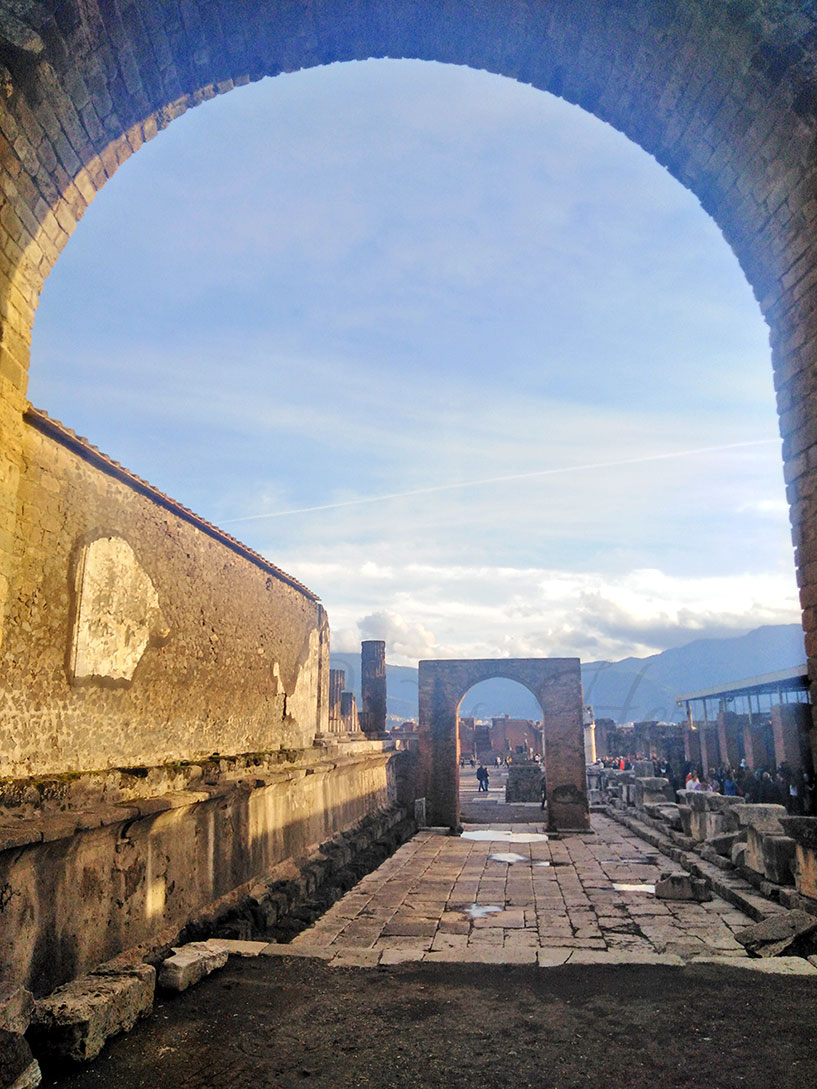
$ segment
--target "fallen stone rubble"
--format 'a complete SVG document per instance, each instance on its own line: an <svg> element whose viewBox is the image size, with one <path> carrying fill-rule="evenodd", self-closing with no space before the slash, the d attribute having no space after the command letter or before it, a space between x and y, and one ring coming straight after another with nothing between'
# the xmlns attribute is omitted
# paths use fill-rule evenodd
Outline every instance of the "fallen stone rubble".
<svg viewBox="0 0 817 1089"><path fill-rule="evenodd" d="M104 966L59 988L50 995L36 1002L27 1036L37 1057L50 1062L80 1063L89 1061L99 1054L107 1039L119 1033L128 1031L152 1009L156 977L155 968L145 963L125 967Z"/></svg>
<svg viewBox="0 0 817 1089"><path fill-rule="evenodd" d="M692 876L685 872L662 872L660 880L655 884L655 896L659 899L702 902L710 901L713 897L711 890L705 880Z"/></svg>
<svg viewBox="0 0 817 1089"><path fill-rule="evenodd" d="M773 957L783 955L797 955L806 956L817 954L817 917L801 910L795 910L777 914L736 933L735 937L751 954L763 957Z"/></svg>
<svg viewBox="0 0 817 1089"><path fill-rule="evenodd" d="M745 945L751 956L792 955L815 956L817 947L809 936L817 932L817 818L787 816L784 806L769 804L748 804L743 799L709 792L678 790L676 804L666 801L667 780L608 769L600 774L595 788L607 812L666 855L686 873L761 923L776 937L763 938L767 931L760 930L756 939L750 935ZM666 896L673 886L672 880L660 890L656 885L656 896ZM678 876L674 877L678 889L683 888ZM815 922L812 930L806 923L807 918Z"/></svg>

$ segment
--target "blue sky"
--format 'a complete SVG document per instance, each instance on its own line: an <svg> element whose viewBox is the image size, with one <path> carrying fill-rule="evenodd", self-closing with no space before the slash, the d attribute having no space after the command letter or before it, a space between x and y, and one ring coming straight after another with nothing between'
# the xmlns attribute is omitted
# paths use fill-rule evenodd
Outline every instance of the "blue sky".
<svg viewBox="0 0 817 1089"><path fill-rule="evenodd" d="M130 160L97 198L46 284L34 332L30 398L129 467L288 569L323 597L338 649L352 649L361 637L386 637L393 662L436 656L580 654L585 660L648 653L698 637L798 619L766 329L735 258L694 197L623 136L559 99L486 73L428 63L379 61L334 66L261 81L191 111Z"/></svg>

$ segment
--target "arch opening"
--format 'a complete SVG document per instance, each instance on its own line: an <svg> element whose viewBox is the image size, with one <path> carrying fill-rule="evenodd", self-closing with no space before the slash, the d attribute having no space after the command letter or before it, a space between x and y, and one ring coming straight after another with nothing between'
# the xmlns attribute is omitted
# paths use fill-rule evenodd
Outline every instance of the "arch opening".
<svg viewBox="0 0 817 1089"><path fill-rule="evenodd" d="M181 495L197 510L202 510L203 503L206 515L219 525L224 525L244 538L246 532L253 534L251 542L255 548L273 556L286 568L294 570L319 592L323 592L322 576L311 571L293 567L291 557L297 553L302 561L305 552L303 540L309 532L309 519L305 517L297 517L289 522L274 519L268 523L248 521L243 523L240 518L235 522L230 521L230 516L236 513L240 515L253 510L253 503L251 497L241 497L240 501L236 500L235 493L234 478L224 483L222 495L226 495L229 504L231 494L233 503L232 509L223 502L220 496L215 499L215 508L207 509L208 500L202 500L203 484L193 479L192 475L197 456L189 445L185 450L185 457L174 459L176 464L182 463L191 467L189 473L179 481L167 483L160 479L159 482L166 491L174 495ZM643 477L633 490L640 492L646 483L646 491L643 497L643 507L652 511L650 520L655 527L665 527L657 532L661 539L662 547L666 546L672 536L671 521L679 517L679 510L670 506L670 497L695 489L690 477L671 473L663 484L657 483L657 478ZM615 524L624 525L630 516L630 510L621 510L624 499L620 493L614 496L611 490L601 483L596 489L589 501L583 505L585 512L593 510L597 522L606 523L608 539L613 531L609 528ZM338 542L338 528L342 531L349 528L353 521L355 526L362 527L366 524L373 525L373 520L370 516L375 507L352 507L350 513L358 517L347 519L345 523L341 521L343 510L333 512L329 511L319 517L329 519L323 524L335 538L337 548ZM163 471L162 462L166 464L173 459L168 458L162 434L163 424L167 419L167 408L168 400L164 396L155 398L160 405L160 412L152 422L153 433L151 445L155 451L155 461L158 471ZM616 422L609 418L603 419L596 417L592 423L592 427L584 430L598 431L601 435L598 445L588 456L586 460L597 460L597 449L601 450L605 442L617 449L622 440L620 436L622 430L620 421ZM367 491L376 495L378 488L376 478L367 478L368 486L361 489L356 489L352 480L347 483L346 478L336 483L333 490L328 494L312 491L317 500L327 499L327 506L331 506L334 498L340 499L338 506L343 507L344 502L343 489L353 497L362 491L365 499ZM555 543L552 550L558 549L564 542L558 538L554 527L560 522L561 506L559 506L555 517L543 518L529 533L526 526L524 534L516 534L517 538L526 537L530 540L547 540L549 547L552 539ZM485 540L486 534L484 528L481 533L471 531L476 529L476 516L467 514L467 502L460 502L456 508L458 517L464 519L460 528L466 532L459 532L456 547L463 552L468 548L472 539ZM206 478L207 486L219 474L221 467L218 463L224 460L224 452L218 443L204 441L201 445L205 448L204 458L208 447L212 450L212 462L207 462L205 472L199 471L199 476L202 480ZM512 504L516 502L524 484L508 485L508 498L504 499L499 496L499 488L493 492L498 508L497 523L503 522L506 514ZM452 461L444 478L455 480L458 475L489 475L492 471L487 462L478 462L469 474L464 461L461 465ZM660 437L659 432L667 432L666 416L656 421L655 428L648 433L639 434L638 438L632 451L628 448L620 452L628 455L635 452L635 446L664 441ZM543 445L536 434L541 431L541 419L525 420L525 438L530 451L534 452ZM501 533L491 528L492 535L490 543L495 552L497 563L508 560L511 555L511 551L506 542L501 541ZM406 490L411 491L412 485L419 484L421 489L424 482L435 478L434 474L435 466L428 465L427 471L419 472L417 466L412 467L413 478L406 478ZM364 461L372 462L376 460L369 456L368 440L365 451L352 451L350 462L353 468L348 471L348 476L353 479L358 470L362 470ZM431 458L439 464L445 452L425 441L427 435L411 432L411 438L415 450L426 446L432 451ZM356 563L363 552L370 556L367 546L371 543L371 536L361 544L362 538L352 539L346 559ZM274 504L281 508L290 508L309 503L308 499L287 494ZM702 436L712 433L715 428L723 428L724 422L715 418L720 410L720 405L708 418L701 431ZM727 467L727 476L724 480L719 498L722 506L727 497L727 493L735 487L735 474ZM370 557L378 564L385 564L389 561L383 557L390 551L394 553L397 542L392 537L380 550L383 555L377 554ZM369 376L356 374L350 366L347 370L348 355L342 359L344 376L348 375L348 384L354 384L361 378ZM128 366L139 377L134 379L132 388L135 396L139 396L141 389L135 388L144 386L143 377L139 368L131 365L129 359ZM576 478L568 475L560 492L557 493L557 504L561 502L563 496L568 493L572 493L572 488ZM338 627L346 627L351 618L345 614L338 616L333 602L332 616L333 624L337 623ZM521 469L535 468L535 464L548 463L551 459L551 455L544 459L539 459L539 453L531 455L531 462L523 464ZM456 495L450 492L441 494L442 505L446 505L450 522L451 509ZM218 402L218 411L221 411L225 398L218 396L219 384L214 382L212 396L213 403ZM413 515L417 509L415 503L403 501L403 505L397 512ZM594 657L615 657L615 652L610 647L597 648ZM235 365L231 364L234 375L243 383L251 368L247 366L243 371L239 369L236 375ZM529 548L527 553L522 553L519 563L531 565L534 549ZM312 457L316 471L310 483L315 485L324 468L317 465L319 459ZM770 481L759 482L758 475L753 475L751 483L746 485L747 489L754 489L760 486L765 486ZM149 479L155 480L153 467L146 467L139 461L139 468ZM389 452L388 461L389 476L396 471L396 458ZM626 548L628 543L624 534L619 533L614 543L620 548ZM588 627L588 615L581 616L573 627L580 629ZM550 521L550 526L545 528L545 534L549 533L555 536L549 539L546 535L540 539L537 535L545 521ZM333 430L331 423L328 427L322 426L312 431L313 436L317 432L322 436ZM530 372L526 375L520 370L513 375L513 380L523 382L530 377ZM535 653L546 653L551 649L541 644L528 648ZM512 415L520 406L516 403L512 404L508 401L508 408L517 427L519 419ZM52 344L59 350L61 338L56 328L52 335ZM486 423L487 416L474 416L475 430ZM438 417L433 415L430 430L442 431ZM296 415L299 410L307 412L310 406L305 403L295 402L294 406ZM283 475L287 476L290 465L290 456L287 451L283 465ZM599 587L588 583L585 589L585 595L591 595L598 592ZM566 646L566 650L572 653L580 653L586 657L585 648ZM117 446L117 452L127 464L133 464L133 460ZM451 394L455 396L462 391L446 387L444 400ZM241 457L249 456L247 449L248 443L239 446ZM246 420L246 410L236 404L236 413ZM427 370L420 366L420 380L424 382L427 377ZM277 481L262 481L262 484L274 490ZM155 371L165 369L164 360L157 360ZM230 438L234 438L237 428L230 423L231 417L227 421L232 431ZM264 445L263 441L255 441L254 445L258 451L262 450ZM341 458L333 457L330 449L328 457L332 458L333 465L337 465ZM289 447L293 434L288 431L285 445ZM544 327L537 331L537 335L546 336L548 330ZM469 558L472 563L477 562L475 550L471 549L472 554ZM399 417L399 426L394 430L403 431L403 417ZM422 623L423 617L410 617L411 622ZM265 394L261 385L256 393L260 399ZM704 437L699 440L697 434L693 444L709 441ZM652 401L652 407L662 410L664 405L659 406L657 401ZM195 401L192 405L192 414L196 415L198 407ZM129 414L129 406L119 413L123 417ZM272 433L265 433L263 439L272 441ZM561 641L553 636L552 645L559 646ZM96 436L96 432L92 432L89 426L83 425L83 429ZM334 571L326 579L337 577L340 571ZM650 389L654 390L659 384L649 381ZM378 441L378 461L382 454L382 449ZM337 568L349 567L349 563L339 563ZM646 542L641 554L643 559L647 552ZM474 412L474 405L469 403L468 412ZM67 255L62 260L62 267L66 268ZM207 110L217 111L217 107L208 105ZM623 648L621 654L630 653L630 648ZM534 96L538 99L545 97L536 91ZM471 648L458 648L460 654L464 650L470 652ZM569 371L570 367L561 367L562 373ZM417 461L417 454L412 453L412 462ZM316 571L321 565L316 561L313 565ZM536 401L536 411L538 411L542 402ZM474 448L468 448L467 455L471 456ZM621 587L622 593L633 587ZM295 77L286 78L301 79L306 73ZM351 556L352 548L356 549L357 555ZM418 541L422 538L422 532L417 532ZM188 386L193 384L184 379L181 380ZM151 458L152 450L147 450L147 457ZM262 368L260 361L256 367L260 372ZM491 653L495 653L495 648L486 648ZM636 383L631 388L634 395L636 389ZM280 396L277 388L274 392L275 397ZM667 392L664 403L672 394ZM112 412L105 405L109 415L114 416ZM250 90L242 93L251 96ZM348 68L357 68L360 66L344 66ZM207 111L203 111L201 118L205 117ZM433 562L427 555L426 562ZM276 382L280 371L280 367L276 374ZM573 535L578 539L580 531ZM380 572L381 586L384 584ZM439 509L434 512L435 516L439 514ZM619 408L619 402L612 407ZM337 476L336 470L330 475ZM294 527L291 532L287 525ZM500 408L505 409L505 401ZM654 566L645 562L644 566ZM630 432L629 426L623 429ZM726 438L737 436L723 435ZM746 495L747 502L752 498ZM345 456L342 463L347 464ZM697 480L698 490L701 482ZM256 432L255 439L261 434ZM621 376L623 372L619 371L617 375ZM556 565L550 565L552 571ZM519 491L510 490L518 487ZM531 513L526 510L526 517ZM465 521L469 516L472 521ZM218 360L219 367L223 361ZM543 365L543 373L547 368ZM492 400L494 391L490 393ZM589 529L588 535L594 531ZM389 370L384 366L383 371ZM706 551L701 547L700 552ZM302 357L298 357L299 364ZM89 223L84 229L90 227ZM550 428L554 426L551 421ZM684 430L688 427L685 423ZM648 653L649 649L642 652ZM108 279L114 278L109 275ZM314 384L309 382L310 387Z"/></svg>
<svg viewBox="0 0 817 1089"><path fill-rule="evenodd" d="M783 6L773 36L746 5L713 6L702 3L666 5L658 17L651 3L612 9L608 4L540 6L517 13L512 5L491 6L490 20L464 7L430 8L418 17L414 4L397 4L363 12L350 2L316 14L311 8L280 20L278 8L236 5L216 25L191 3L191 22L180 30L169 10L140 5L128 27L83 5L62 5L59 23L44 9L34 64L25 49L7 51L9 97L3 105L5 191L9 198L4 220L3 331L0 353L3 456L0 591L5 602L17 574L14 547L20 480L24 470L22 415L31 323L41 283L93 195L142 142L190 106L260 76L336 60L378 56L408 56L475 65L555 92L615 125L661 161L702 200L735 250L771 326L788 482L809 652L817 649L817 615L812 604L817 580L817 540L811 531L814 462L810 396L814 342L809 298L814 239L807 210L811 192L813 127L807 65L795 48L785 63L780 44L804 39L798 5ZM108 72L99 65L109 49L116 61ZM767 63L772 43L778 63Z"/></svg>
<svg viewBox="0 0 817 1089"><path fill-rule="evenodd" d="M480 682L499 677L518 682L533 695L541 708L547 727L544 756L544 770L548 785L548 828L553 831L589 828L589 810L586 790L581 677L578 659L553 659L442 660L422 661L419 665L419 724L423 756L424 784L430 823L459 828L459 760L460 752L458 711L467 692Z"/></svg>

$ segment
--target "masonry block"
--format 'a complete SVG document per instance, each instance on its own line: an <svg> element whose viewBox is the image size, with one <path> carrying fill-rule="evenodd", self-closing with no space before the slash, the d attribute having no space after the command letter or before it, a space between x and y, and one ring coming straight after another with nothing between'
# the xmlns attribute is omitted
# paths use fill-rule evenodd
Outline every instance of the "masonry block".
<svg viewBox="0 0 817 1089"><path fill-rule="evenodd" d="M158 986L164 990L180 992L197 983L213 971L226 965L228 958L228 952L226 947L214 945L208 942L195 942L173 949L173 955L164 961L158 975Z"/></svg>
<svg viewBox="0 0 817 1089"><path fill-rule="evenodd" d="M141 964L125 968L102 968L61 987L47 997L37 1001L28 1035L36 1055L53 1061L86 1062L96 1057L110 1037L130 1030L152 1007L156 978L155 968Z"/></svg>
<svg viewBox="0 0 817 1089"><path fill-rule="evenodd" d="M720 855L730 859L733 846L739 842L745 842L744 834L740 832L728 832L721 835L713 837L709 840L710 846Z"/></svg>
<svg viewBox="0 0 817 1089"><path fill-rule="evenodd" d="M666 778L652 776L646 777L636 777L634 783L634 797L636 806L643 809L647 804L660 804L665 802L672 803L674 799L674 793L671 785Z"/></svg>
<svg viewBox="0 0 817 1089"><path fill-rule="evenodd" d="M687 791L686 796L691 809L690 834L699 842L707 841L736 829L737 824L733 809L738 805L743 805L743 799L726 796L716 793L700 791Z"/></svg>
<svg viewBox="0 0 817 1089"><path fill-rule="evenodd" d="M794 885L794 869L796 862L796 844L794 840L786 836L763 835L761 839L763 863L763 872L769 881L782 885Z"/></svg>
<svg viewBox="0 0 817 1089"><path fill-rule="evenodd" d="M655 896L659 899L704 902L712 899L712 894L703 879L694 877L685 872L672 872L664 871L655 886Z"/></svg>
<svg viewBox="0 0 817 1089"><path fill-rule="evenodd" d="M691 806L682 804L677 806L678 812L678 816L681 823L683 834L691 838L692 834L691 830L692 814Z"/></svg>
<svg viewBox="0 0 817 1089"><path fill-rule="evenodd" d="M783 817L780 822L786 835L792 838L796 843L795 862L795 882L798 892L804 896L817 900L817 817Z"/></svg>
<svg viewBox="0 0 817 1089"><path fill-rule="evenodd" d="M817 948L817 917L801 910L794 910L777 913L751 926L736 932L736 940L746 948L749 953L762 957L800 954L805 955L814 953Z"/></svg>

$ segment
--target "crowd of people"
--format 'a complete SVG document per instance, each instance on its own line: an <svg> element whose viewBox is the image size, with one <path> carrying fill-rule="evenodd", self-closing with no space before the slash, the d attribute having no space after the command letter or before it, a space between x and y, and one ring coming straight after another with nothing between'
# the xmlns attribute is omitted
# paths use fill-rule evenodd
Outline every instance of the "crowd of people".
<svg viewBox="0 0 817 1089"><path fill-rule="evenodd" d="M817 791L814 774L804 770L798 773L784 763L773 769L762 767L752 770L743 759L736 769L726 765L708 769L705 775L691 762L686 763L677 775L668 760L652 758L654 774L669 780L674 790L681 789L716 792L729 796L740 796L750 803L783 804L790 815L817 815ZM636 763L650 761L649 757L632 758L622 756L600 760L606 769L632 770Z"/></svg>

